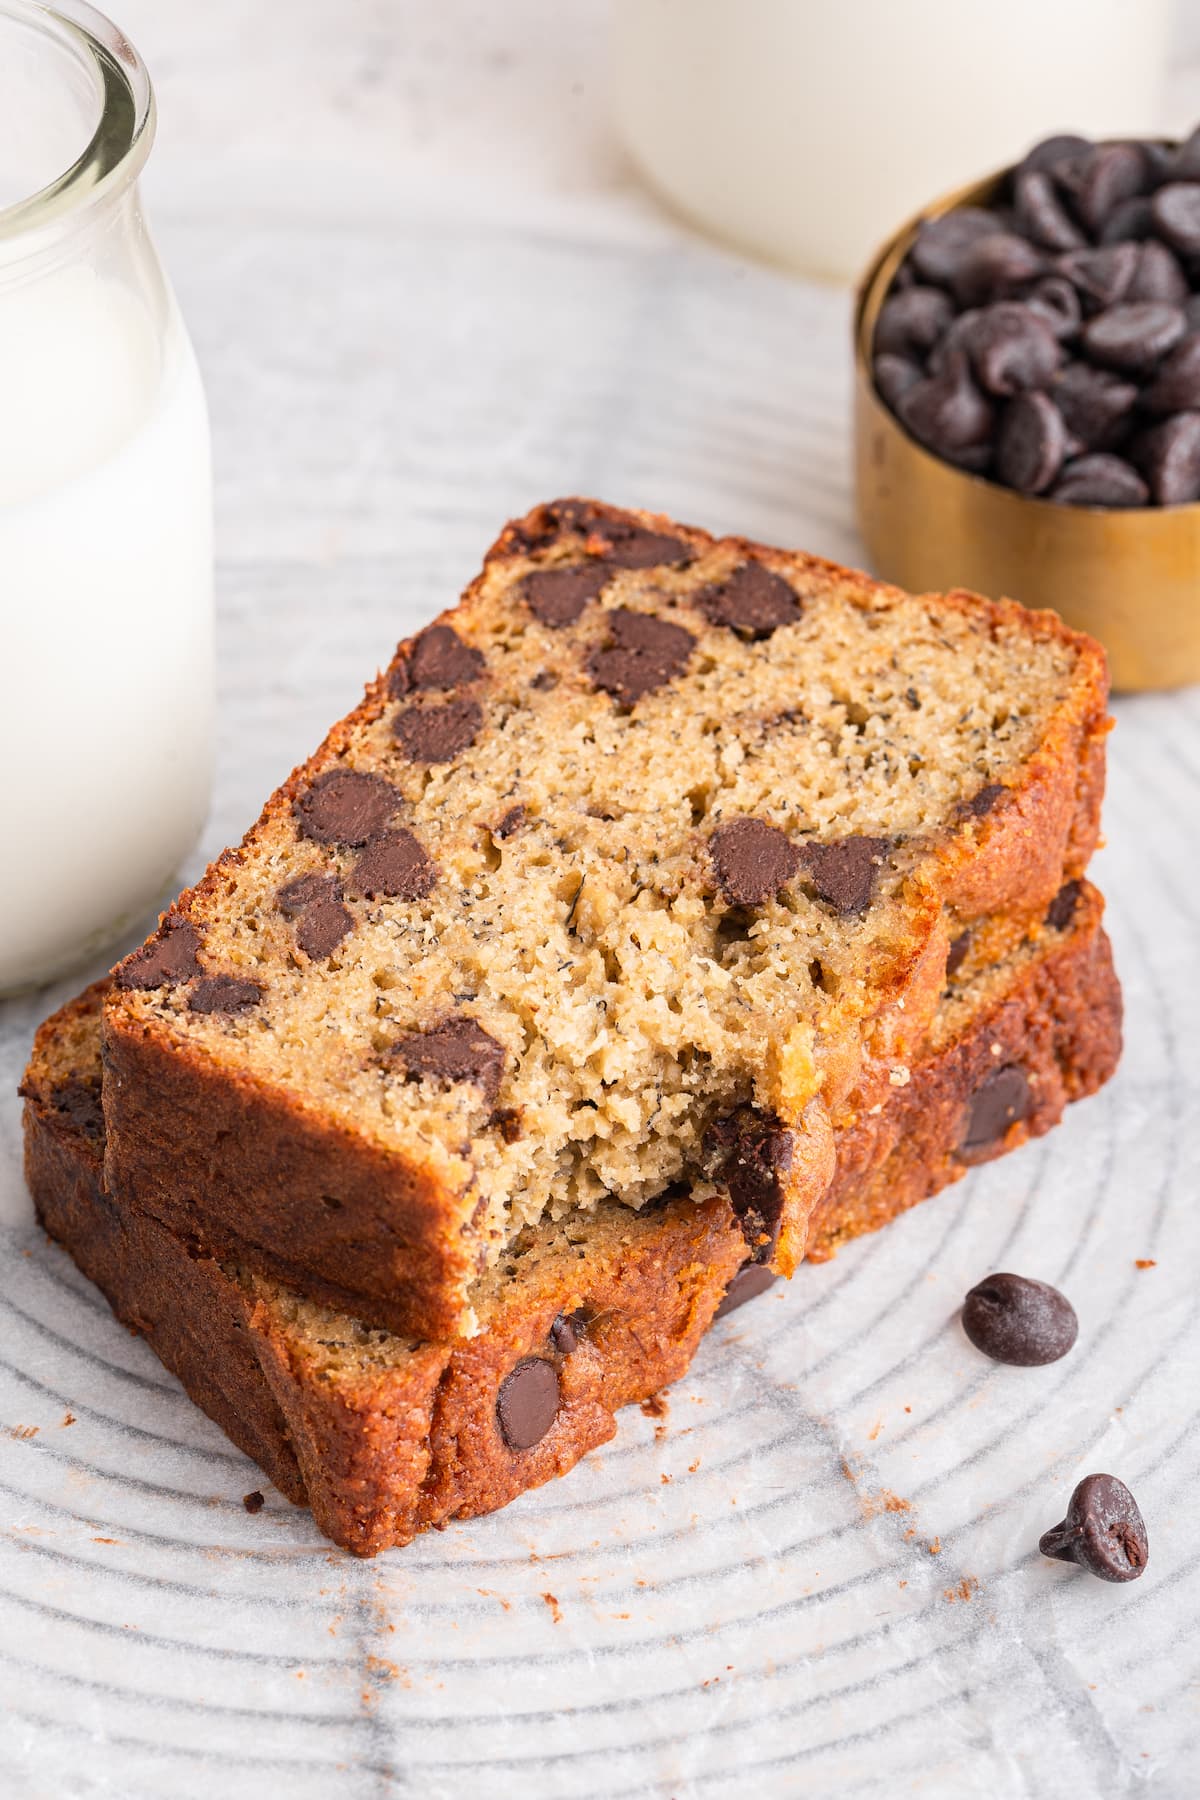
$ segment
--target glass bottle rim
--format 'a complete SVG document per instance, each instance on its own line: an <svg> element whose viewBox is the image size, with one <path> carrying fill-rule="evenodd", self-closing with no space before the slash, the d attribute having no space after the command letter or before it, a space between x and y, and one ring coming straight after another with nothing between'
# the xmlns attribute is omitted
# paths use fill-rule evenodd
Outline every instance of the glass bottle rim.
<svg viewBox="0 0 1200 1800"><path fill-rule="evenodd" d="M0 209L0 249L10 255L37 248L48 230L58 232L84 210L90 213L99 199L127 188L137 179L153 142L156 120L154 93L146 66L123 32L103 14L81 0L0 0L0 23L8 20L29 27L83 65L95 82L101 112L90 139L72 163L35 192Z"/></svg>

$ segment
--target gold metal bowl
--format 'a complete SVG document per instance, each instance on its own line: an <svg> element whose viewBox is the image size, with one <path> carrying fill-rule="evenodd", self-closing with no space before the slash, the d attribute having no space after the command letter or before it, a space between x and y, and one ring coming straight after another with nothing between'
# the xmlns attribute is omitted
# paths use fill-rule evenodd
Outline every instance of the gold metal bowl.
<svg viewBox="0 0 1200 1800"><path fill-rule="evenodd" d="M911 438L874 388L870 351L880 307L921 221L967 204L987 206L997 198L1007 171L946 196L905 225L879 252L861 283L855 319L855 466L859 525L876 572L910 591L942 591L956 586L1056 610L1070 625L1096 635L1108 650L1114 687L1126 690L1169 688L1200 680L1200 503L1164 508L1115 510L1063 505L1025 496L941 461Z"/></svg>

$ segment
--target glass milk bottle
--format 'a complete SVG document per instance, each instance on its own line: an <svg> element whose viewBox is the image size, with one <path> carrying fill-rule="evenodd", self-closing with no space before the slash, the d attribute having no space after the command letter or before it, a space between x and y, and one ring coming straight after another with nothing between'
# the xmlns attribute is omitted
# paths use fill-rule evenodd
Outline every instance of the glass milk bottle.
<svg viewBox="0 0 1200 1800"><path fill-rule="evenodd" d="M121 32L85 4L0 0L0 829L0 993L45 982L112 940L162 898L203 825L210 793L213 711L211 475L206 407L193 352L144 219L136 183L154 137L154 104L146 69Z"/></svg>
<svg viewBox="0 0 1200 1800"><path fill-rule="evenodd" d="M806 272L853 279L883 240L911 214L948 191L1016 160L1039 137L1064 130L1102 137L1154 133L1167 54L1170 0L834 0L614 0L614 66L616 121L633 156L654 187L687 217L738 247Z"/></svg>

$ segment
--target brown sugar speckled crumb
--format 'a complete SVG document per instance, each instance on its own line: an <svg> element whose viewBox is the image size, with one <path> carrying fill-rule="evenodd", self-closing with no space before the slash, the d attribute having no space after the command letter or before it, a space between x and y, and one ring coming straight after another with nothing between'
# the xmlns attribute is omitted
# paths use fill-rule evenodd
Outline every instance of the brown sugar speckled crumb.
<svg viewBox="0 0 1200 1800"><path fill-rule="evenodd" d="M423 1343L365 1326L232 1262L219 1262L103 1189L99 1043L103 987L96 987L42 1025L24 1083L27 1174L42 1223L107 1295L119 1317L138 1329L201 1405L292 1501L309 1504L322 1531L359 1555L401 1544L426 1527L488 1511L565 1470L615 1431L615 1409L653 1396L683 1372L713 1317L763 1290L769 1271L743 1262L747 1244L725 1196L675 1199L637 1211L608 1202L570 1220L526 1227L470 1293L481 1329L466 1343ZM1000 965L954 983L942 998L927 1046L913 1062L908 1082L839 1135L837 1172L814 1220L813 1254L828 1255L846 1237L871 1229L986 1159L1052 1127L1067 1102L1092 1092L1111 1075L1120 1048L1120 1003L1096 893L1082 883L1070 920L1035 932ZM1008 1076L1009 1099L994 1105L996 1074Z"/></svg>
<svg viewBox="0 0 1200 1800"><path fill-rule="evenodd" d="M272 798L254 829L171 909L158 936L121 966L106 1018L108 1167L111 1183L167 1225L394 1328L437 1337L472 1328L471 1286L526 1226L616 1202L634 1209L713 1170L713 1131L748 1130L778 1150L776 1193L748 1224L759 1253L786 1274L802 1255L807 1214L830 1177L833 1131L919 1042L942 988L951 938L986 914L1037 917L1066 878L1080 875L1096 839L1106 724L1103 652L1049 615L960 595L914 598L829 564L584 501L543 506L504 532L460 606L404 645L360 705Z"/></svg>

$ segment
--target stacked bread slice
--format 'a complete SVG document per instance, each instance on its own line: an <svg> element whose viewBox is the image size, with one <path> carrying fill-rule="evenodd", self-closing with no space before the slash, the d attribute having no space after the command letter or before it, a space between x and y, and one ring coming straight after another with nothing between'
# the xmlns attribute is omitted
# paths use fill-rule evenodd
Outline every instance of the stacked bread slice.
<svg viewBox="0 0 1200 1800"><path fill-rule="evenodd" d="M487 1511L566 1468L612 1432L614 1410L679 1376L722 1303L878 1224L980 1161L1045 1130L1111 1073L1119 1051L1119 995L1086 866L1098 835L1107 718L1103 653L1050 616L960 595L915 599L828 564L583 501L561 501L507 527L459 606L400 648L387 671L132 958L41 1029L25 1084L29 1176L44 1222L226 1430L339 1543L368 1554L451 1518Z"/></svg>

